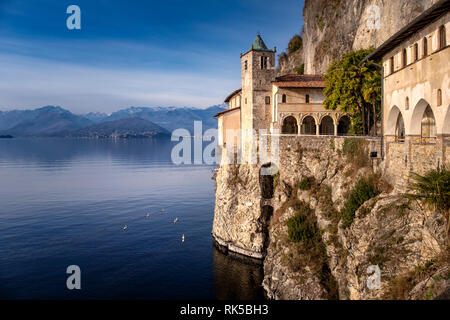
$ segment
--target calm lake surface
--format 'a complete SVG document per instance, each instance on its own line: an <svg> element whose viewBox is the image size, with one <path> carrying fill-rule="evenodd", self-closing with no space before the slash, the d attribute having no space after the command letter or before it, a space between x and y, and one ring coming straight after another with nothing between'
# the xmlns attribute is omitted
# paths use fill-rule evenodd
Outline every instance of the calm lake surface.
<svg viewBox="0 0 450 320"><path fill-rule="evenodd" d="M0 299L262 299L263 295L260 285L263 277L261 268L224 255L213 246L211 234L214 206L214 182L211 178L213 166L173 165L170 158L172 143L168 140L109 140L31 138L27 139L0 139ZM68 290L66 268L70 265L78 265L81 269L81 290ZM185 233L185 243L180 241ZM175 218L180 220L173 224Z"/></svg>

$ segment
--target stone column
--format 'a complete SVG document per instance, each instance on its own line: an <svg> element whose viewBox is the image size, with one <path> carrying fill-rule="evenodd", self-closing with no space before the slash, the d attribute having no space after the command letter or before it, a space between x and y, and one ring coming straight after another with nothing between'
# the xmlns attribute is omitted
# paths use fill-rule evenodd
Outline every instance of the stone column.
<svg viewBox="0 0 450 320"><path fill-rule="evenodd" d="M337 136L338 134L338 124L334 121L333 120L334 128L334 136Z"/></svg>
<svg viewBox="0 0 450 320"><path fill-rule="evenodd" d="M320 134L320 124L316 124L316 136L319 136Z"/></svg>

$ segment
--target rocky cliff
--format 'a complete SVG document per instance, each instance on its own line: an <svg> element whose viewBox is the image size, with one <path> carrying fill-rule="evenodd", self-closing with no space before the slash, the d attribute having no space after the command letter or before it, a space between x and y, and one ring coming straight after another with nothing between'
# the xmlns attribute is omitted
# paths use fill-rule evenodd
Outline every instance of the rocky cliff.
<svg viewBox="0 0 450 320"><path fill-rule="evenodd" d="M378 160L371 160L368 155L378 147L376 141L364 140L355 143L352 139L304 139L283 137L281 143L280 169L273 201L275 212L271 219L269 231L269 243L264 263L264 287L269 298L276 299L431 299L448 295L450 286L449 250L445 238L445 220L442 216L426 208L420 203L406 199L403 195L398 195L380 174L382 165ZM354 219L347 227L339 213L360 179L372 179L379 194L364 202L356 211ZM298 223L300 232L307 230L308 239L293 241L288 229L289 220L298 215L306 217ZM378 287L368 285L377 267L380 272L380 282Z"/></svg>
<svg viewBox="0 0 450 320"><path fill-rule="evenodd" d="M372 46L377 47L421 13L438 1L435 0L314 0L306 0L303 12L304 21L303 38L303 52L305 64L305 74L325 73L331 61L339 59L342 54L353 49L367 48Z"/></svg>
<svg viewBox="0 0 450 320"><path fill-rule="evenodd" d="M232 251L256 258L264 257L264 275L263 286L270 299L432 299L449 296L450 290L450 254L446 239L445 218L417 201L409 200L395 191L382 175L384 165L379 158L370 158L370 154L380 150L380 139L305 137L280 137L280 152L279 171L265 178L260 175L260 165L221 165L215 177L217 186L213 235L218 243ZM358 202L350 218L343 215L352 193ZM300 239L290 232L293 220ZM375 189L365 198L369 184ZM373 274L379 271L379 277L375 279ZM367 284L375 280L375 287Z"/></svg>

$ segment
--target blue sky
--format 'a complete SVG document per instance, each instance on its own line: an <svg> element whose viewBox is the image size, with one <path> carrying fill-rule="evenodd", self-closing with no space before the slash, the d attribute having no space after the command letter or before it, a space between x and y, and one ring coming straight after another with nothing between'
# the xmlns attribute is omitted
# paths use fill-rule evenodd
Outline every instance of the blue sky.
<svg viewBox="0 0 450 320"><path fill-rule="evenodd" d="M46 105L59 105L76 113L83 113L92 111L107 112L130 106L177 106L206 107L220 103L227 94L240 86L240 52L246 52L259 31L268 47L277 46L279 53L286 48L291 35L301 32L303 0L270 1L262 0L168 0L164 1L66 0L0 0L0 110L34 108ZM81 8L81 30L68 30L66 26L67 6L75 4Z"/></svg>

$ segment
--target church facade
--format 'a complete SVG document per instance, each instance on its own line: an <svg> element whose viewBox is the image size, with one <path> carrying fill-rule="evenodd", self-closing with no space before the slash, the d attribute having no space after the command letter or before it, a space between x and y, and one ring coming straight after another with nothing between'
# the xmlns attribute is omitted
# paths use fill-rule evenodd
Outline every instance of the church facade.
<svg viewBox="0 0 450 320"><path fill-rule="evenodd" d="M231 93L225 100L228 105L228 109L215 115L218 120L218 145L224 152L231 148L241 151L243 162L249 162L256 144L255 136L251 134L254 130L258 135L262 131L270 135L344 135L349 131L350 118L338 111L326 110L323 105L324 98L323 91L325 84L322 75L300 75L292 74L276 77L275 59L276 49L269 50L259 34L252 44L249 51L241 55L241 81L242 87Z"/></svg>
<svg viewBox="0 0 450 320"><path fill-rule="evenodd" d="M421 174L429 170L438 168L445 164L450 165L450 113L449 109L450 99L450 49L449 45L450 13L450 0L438 2L393 36L370 55L369 59L382 60L383 76L383 106L382 110L383 130L383 149L386 175L394 182L399 189L404 191L408 184L410 172L415 172Z"/></svg>

